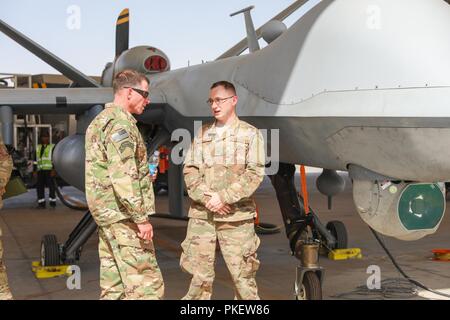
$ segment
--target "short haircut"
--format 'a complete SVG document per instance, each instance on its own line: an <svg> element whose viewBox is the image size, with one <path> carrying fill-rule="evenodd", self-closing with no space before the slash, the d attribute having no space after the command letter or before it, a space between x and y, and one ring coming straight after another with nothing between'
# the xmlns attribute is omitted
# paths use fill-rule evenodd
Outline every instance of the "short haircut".
<svg viewBox="0 0 450 320"><path fill-rule="evenodd" d="M140 86L142 81L146 81L149 85L149 81L145 75L137 71L129 69L122 71L115 76L113 83L113 88L114 94L125 87L133 87Z"/></svg>
<svg viewBox="0 0 450 320"><path fill-rule="evenodd" d="M211 90L215 88L220 86L224 87L225 90L229 90L232 91L234 95L236 95L236 91L235 86L231 83L227 81L220 81L213 84L210 89Z"/></svg>

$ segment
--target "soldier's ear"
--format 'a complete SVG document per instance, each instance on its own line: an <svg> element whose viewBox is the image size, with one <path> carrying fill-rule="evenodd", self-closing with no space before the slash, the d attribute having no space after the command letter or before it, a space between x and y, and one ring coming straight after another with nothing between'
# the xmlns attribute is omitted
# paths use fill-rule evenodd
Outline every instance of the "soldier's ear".
<svg viewBox="0 0 450 320"><path fill-rule="evenodd" d="M130 100L131 98L131 91L133 91L129 88L124 88L125 92L124 90L124 94L126 94L127 99Z"/></svg>

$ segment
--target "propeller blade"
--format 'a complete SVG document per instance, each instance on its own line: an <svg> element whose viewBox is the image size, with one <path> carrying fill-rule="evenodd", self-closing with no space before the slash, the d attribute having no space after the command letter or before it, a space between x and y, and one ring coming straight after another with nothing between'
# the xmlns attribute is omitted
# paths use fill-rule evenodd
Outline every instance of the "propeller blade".
<svg viewBox="0 0 450 320"><path fill-rule="evenodd" d="M94 80L52 53L29 38L4 22L5 21L0 20L0 31L26 49L60 72L66 77L84 87L100 87L100 85Z"/></svg>
<svg viewBox="0 0 450 320"><path fill-rule="evenodd" d="M117 57L123 52L129 49L129 9L124 9L120 14L117 20L116 29L116 57Z"/></svg>

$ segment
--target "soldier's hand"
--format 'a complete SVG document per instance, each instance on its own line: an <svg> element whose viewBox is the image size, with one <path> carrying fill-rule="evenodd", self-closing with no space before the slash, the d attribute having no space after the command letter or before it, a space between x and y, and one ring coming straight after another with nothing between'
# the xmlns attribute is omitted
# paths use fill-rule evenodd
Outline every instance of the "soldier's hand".
<svg viewBox="0 0 450 320"><path fill-rule="evenodd" d="M137 224L139 231L138 235L141 239L146 240L152 240L153 236L153 228L149 221L140 224Z"/></svg>
<svg viewBox="0 0 450 320"><path fill-rule="evenodd" d="M150 173L150 178L153 184L155 182L157 178L158 172L156 172L156 173L152 175Z"/></svg>
<svg viewBox="0 0 450 320"><path fill-rule="evenodd" d="M225 204L224 206L219 209L216 213L220 214L221 215L228 215L231 211L231 207L229 205Z"/></svg>
<svg viewBox="0 0 450 320"><path fill-rule="evenodd" d="M210 211L217 212L225 205L221 200L218 193L206 193L204 194L211 197L211 199L207 202L206 206Z"/></svg>

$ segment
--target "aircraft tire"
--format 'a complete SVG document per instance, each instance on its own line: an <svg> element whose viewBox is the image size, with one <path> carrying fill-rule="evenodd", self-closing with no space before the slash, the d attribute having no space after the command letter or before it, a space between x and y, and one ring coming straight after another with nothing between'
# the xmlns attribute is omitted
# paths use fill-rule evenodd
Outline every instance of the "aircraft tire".
<svg viewBox="0 0 450 320"><path fill-rule="evenodd" d="M314 271L310 271L305 273L303 280L302 287L300 290L295 289L295 300L322 300L322 289L319 277Z"/></svg>
<svg viewBox="0 0 450 320"><path fill-rule="evenodd" d="M331 221L327 223L326 227L336 239L336 245L331 249L344 249L348 248L348 237L346 228L343 222L339 221Z"/></svg>
<svg viewBox="0 0 450 320"><path fill-rule="evenodd" d="M55 235L45 235L42 239L41 246L41 265L44 266L55 266L60 265L60 254L59 245L57 241L57 239Z"/></svg>

